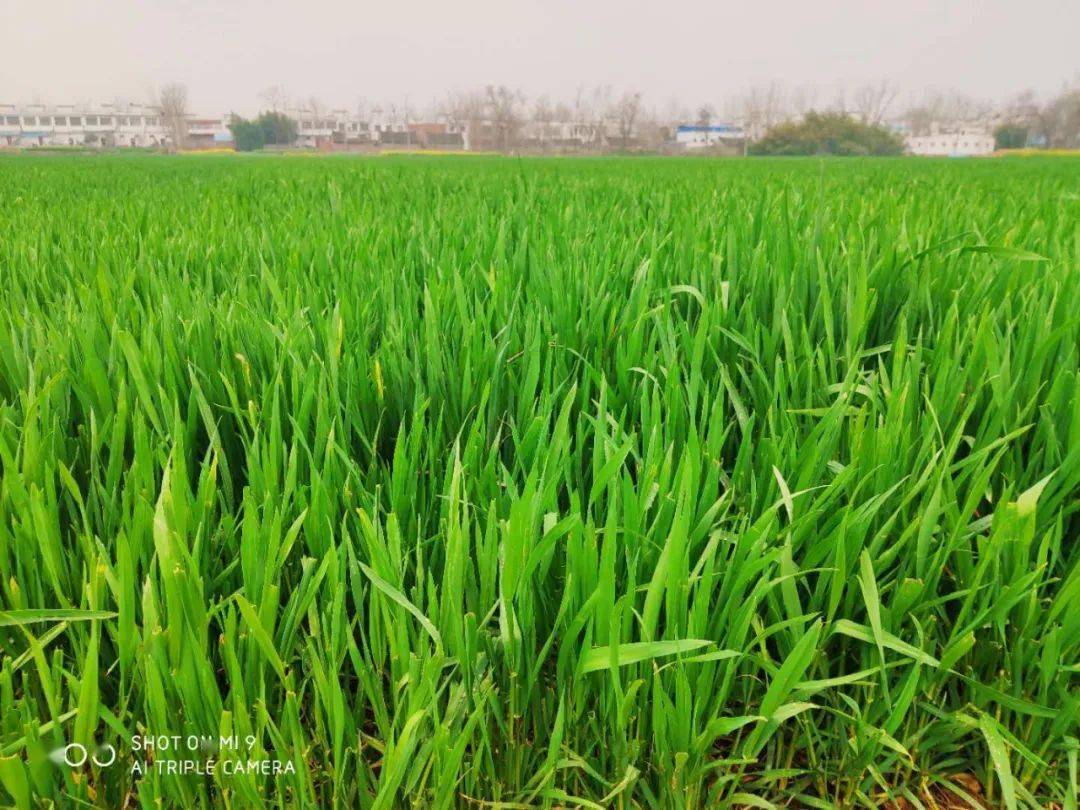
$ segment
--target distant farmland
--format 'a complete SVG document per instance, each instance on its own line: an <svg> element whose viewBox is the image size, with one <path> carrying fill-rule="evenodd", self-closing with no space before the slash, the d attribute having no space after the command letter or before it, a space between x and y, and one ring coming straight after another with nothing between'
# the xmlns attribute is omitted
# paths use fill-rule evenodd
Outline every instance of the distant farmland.
<svg viewBox="0 0 1080 810"><path fill-rule="evenodd" d="M1076 807L1080 708L1080 160L896 161L421 158L332 159L0 157L0 804L18 807L496 807L1043 806ZM50 761L57 748L84 765Z"/></svg>

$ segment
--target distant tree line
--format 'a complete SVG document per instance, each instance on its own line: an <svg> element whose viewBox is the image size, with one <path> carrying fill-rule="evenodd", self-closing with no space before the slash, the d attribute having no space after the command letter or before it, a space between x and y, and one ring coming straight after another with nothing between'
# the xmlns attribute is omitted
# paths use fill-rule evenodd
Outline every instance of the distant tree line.
<svg viewBox="0 0 1080 810"><path fill-rule="evenodd" d="M670 137L670 128L660 125L656 110L646 107L641 92L629 91L616 95L608 84L590 89L580 87L572 101L554 101L543 94L530 103L523 92L504 85L488 85L482 89L449 94L430 111L464 134L473 150L510 151L520 149L544 151L566 149L633 151L657 148ZM403 112L407 121L410 111L389 105L389 113Z"/></svg>
<svg viewBox="0 0 1080 810"><path fill-rule="evenodd" d="M1080 149L1080 78L1042 104L1030 90L1000 105L955 92L929 92L902 105L898 86L889 80L870 81L850 90L841 86L829 93L811 85L788 87L776 82L755 86L724 99L720 105L682 106L673 100L661 109L647 104L636 90L616 95L608 85L579 90L571 102L554 102L542 95L530 103L522 92L497 84L477 91L450 94L432 111L469 130L474 148L500 150L558 147L566 135L559 122L573 122L575 146L610 150L658 149L671 139L675 125L689 123L706 126L719 121L738 123L746 133L746 152L760 154L779 149L813 148L815 152L889 154L903 150L902 140L893 133L900 128L915 135L929 134L935 127L946 130L973 126L994 128L1000 148L1024 146ZM771 131L782 126L776 137L754 149ZM789 127L792 122L806 124L802 131ZM409 109L390 106L408 117Z"/></svg>
<svg viewBox="0 0 1080 810"><path fill-rule="evenodd" d="M462 135L473 151L657 151L668 147L679 124L709 125L722 121L741 125L745 135L741 149L752 154L892 154L903 149L896 129L918 136L965 126L993 127L998 148L1030 147L1080 148L1080 78L1043 103L1030 90L998 105L957 93L929 92L898 110L899 89L887 80L866 83L849 91L842 86L827 94L811 84L790 88L776 82L754 86L715 105L708 103L686 108L673 100L660 108L646 103L639 91L615 92L609 84L579 89L571 100L554 101L544 94L531 100L512 86L493 84L476 90L452 93L418 111L408 101L374 104L360 99L354 113L362 120L381 121L391 132L408 132L411 124L437 118ZM310 112L317 120L324 106L315 98L293 102L284 88L275 85L259 95L268 110L253 121L235 117L231 126L237 148L243 151L296 143L298 125L281 111L293 105ZM159 101L175 147L183 146L187 97L182 84L166 86Z"/></svg>

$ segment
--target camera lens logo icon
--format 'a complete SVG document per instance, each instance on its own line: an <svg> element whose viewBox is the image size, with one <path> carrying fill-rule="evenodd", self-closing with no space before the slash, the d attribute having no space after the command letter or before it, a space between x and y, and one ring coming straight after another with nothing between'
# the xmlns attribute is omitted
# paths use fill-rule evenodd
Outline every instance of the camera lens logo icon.
<svg viewBox="0 0 1080 810"><path fill-rule="evenodd" d="M63 764L71 768L82 768L88 760L98 767L108 767L114 764L117 758L117 753L115 747L109 744L99 745L93 753L89 752L86 746L79 743L70 743L64 747L56 749L50 753L49 758L57 764Z"/></svg>

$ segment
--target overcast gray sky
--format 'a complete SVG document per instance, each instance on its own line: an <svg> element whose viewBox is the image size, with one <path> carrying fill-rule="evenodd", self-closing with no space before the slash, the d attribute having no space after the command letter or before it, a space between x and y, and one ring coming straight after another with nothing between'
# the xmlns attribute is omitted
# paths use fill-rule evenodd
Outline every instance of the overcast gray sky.
<svg viewBox="0 0 1080 810"><path fill-rule="evenodd" d="M419 109L447 92L504 82L529 94L571 99L579 85L610 84L615 90L640 89L659 108L675 96L685 105L715 104L750 85L772 81L818 85L821 101L832 100L837 88L889 77L908 93L932 86L995 100L1029 87L1046 96L1080 72L1080 0L897 0L731 1L727 0L458 0L48 0L0 0L0 102L106 100L121 96L143 101L165 82L184 81L196 112L255 111L261 90L277 83L298 98L318 97L326 105L353 107L361 96L378 101L406 99Z"/></svg>

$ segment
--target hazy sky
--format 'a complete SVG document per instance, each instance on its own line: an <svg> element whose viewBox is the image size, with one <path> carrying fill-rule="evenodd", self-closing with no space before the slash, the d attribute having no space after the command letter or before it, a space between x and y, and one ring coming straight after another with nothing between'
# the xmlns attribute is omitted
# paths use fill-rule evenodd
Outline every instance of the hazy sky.
<svg viewBox="0 0 1080 810"><path fill-rule="evenodd" d="M449 92L497 82L570 100L580 85L609 84L617 91L639 89L659 108L675 96L686 105L714 104L750 85L772 81L817 85L820 104L833 100L837 88L889 77L908 93L932 86L996 100L1028 87L1046 96L1080 72L1080 0L890 0L801 0L678 0L639 2L613 0L165 0L0 0L0 103L38 99L49 102L148 98L160 84L176 80L188 85L192 109L203 114L255 111L263 88L282 84L294 98L317 97L325 105L353 107L361 96L378 101L406 99L418 109Z"/></svg>

